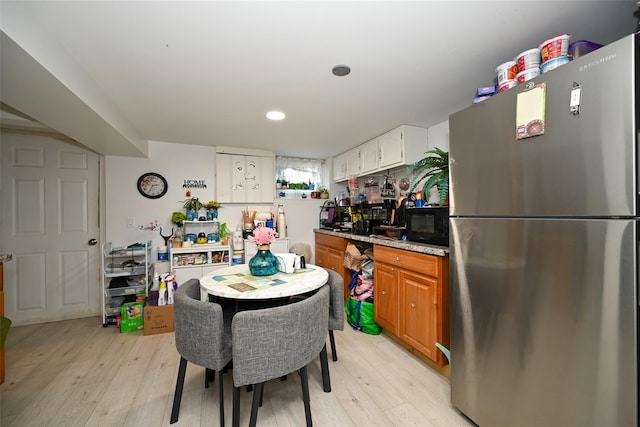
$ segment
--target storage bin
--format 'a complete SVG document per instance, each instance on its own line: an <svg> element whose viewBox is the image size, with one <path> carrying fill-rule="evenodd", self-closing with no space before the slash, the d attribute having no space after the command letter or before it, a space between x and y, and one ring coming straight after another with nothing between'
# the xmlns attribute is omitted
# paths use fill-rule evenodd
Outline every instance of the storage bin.
<svg viewBox="0 0 640 427"><path fill-rule="evenodd" d="M586 40L579 40L569 44L568 55L575 59L593 51L598 49L603 46L603 45Z"/></svg>

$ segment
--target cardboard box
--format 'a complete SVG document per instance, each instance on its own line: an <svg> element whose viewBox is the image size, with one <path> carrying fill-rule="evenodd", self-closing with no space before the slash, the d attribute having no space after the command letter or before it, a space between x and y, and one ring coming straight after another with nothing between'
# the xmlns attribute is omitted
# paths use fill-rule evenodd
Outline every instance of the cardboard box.
<svg viewBox="0 0 640 427"><path fill-rule="evenodd" d="M144 303L140 302L124 303L121 309L120 332L123 333L138 331L143 330L144 316L143 317L144 307Z"/></svg>
<svg viewBox="0 0 640 427"><path fill-rule="evenodd" d="M144 335L151 335L172 332L174 331L174 316L173 305L157 306L146 305L144 309Z"/></svg>

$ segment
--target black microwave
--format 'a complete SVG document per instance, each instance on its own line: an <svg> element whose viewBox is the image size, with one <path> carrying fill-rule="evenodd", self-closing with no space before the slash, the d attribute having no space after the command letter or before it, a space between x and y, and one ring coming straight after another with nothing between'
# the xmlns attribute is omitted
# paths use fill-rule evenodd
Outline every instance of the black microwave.
<svg viewBox="0 0 640 427"><path fill-rule="evenodd" d="M424 207L414 207L406 209L406 232L407 240L423 243L444 246L449 246L449 206L426 206Z"/></svg>

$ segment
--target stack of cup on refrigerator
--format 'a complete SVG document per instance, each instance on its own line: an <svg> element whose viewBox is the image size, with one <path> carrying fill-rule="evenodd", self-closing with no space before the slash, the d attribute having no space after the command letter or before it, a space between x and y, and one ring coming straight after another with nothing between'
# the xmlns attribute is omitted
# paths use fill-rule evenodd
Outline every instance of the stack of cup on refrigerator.
<svg viewBox="0 0 640 427"><path fill-rule="evenodd" d="M507 61L496 68L497 77L498 85L498 91L502 92L509 89L517 84L516 81L516 76L518 72L518 64L514 61Z"/></svg>
<svg viewBox="0 0 640 427"><path fill-rule="evenodd" d="M517 84L521 84L539 75L540 75L540 48L533 48L525 51L516 56L515 60L517 63L518 69L518 73L516 76L516 80Z"/></svg>
<svg viewBox="0 0 640 427"><path fill-rule="evenodd" d="M540 44L539 48L541 53L541 57L542 63L540 67L543 73L550 71L571 61L571 57L568 56L569 48L569 42L571 35L569 34L562 34L546 40Z"/></svg>

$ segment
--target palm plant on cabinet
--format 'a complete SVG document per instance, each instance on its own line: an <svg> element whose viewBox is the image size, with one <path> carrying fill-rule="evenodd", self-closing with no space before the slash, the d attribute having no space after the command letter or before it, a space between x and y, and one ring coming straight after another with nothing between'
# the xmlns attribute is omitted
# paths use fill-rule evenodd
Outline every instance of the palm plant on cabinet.
<svg viewBox="0 0 640 427"><path fill-rule="evenodd" d="M449 153L437 148L425 152L426 156L408 166L407 172L411 177L410 185L408 191L413 193L416 189L422 192L423 198L428 201L430 192L433 187L436 187L438 192L438 204L443 205L448 204L449 178Z"/></svg>

